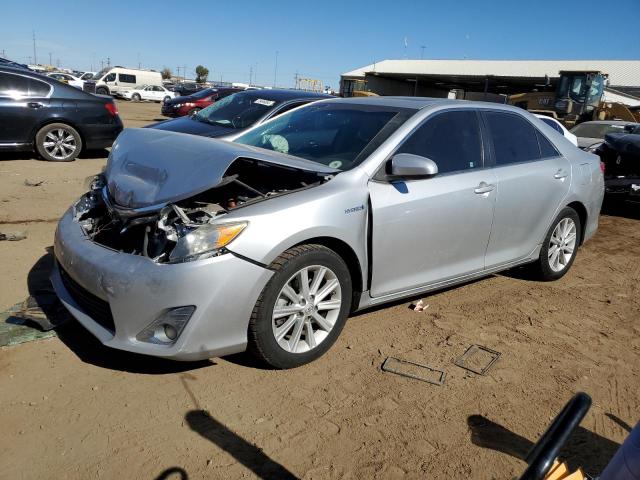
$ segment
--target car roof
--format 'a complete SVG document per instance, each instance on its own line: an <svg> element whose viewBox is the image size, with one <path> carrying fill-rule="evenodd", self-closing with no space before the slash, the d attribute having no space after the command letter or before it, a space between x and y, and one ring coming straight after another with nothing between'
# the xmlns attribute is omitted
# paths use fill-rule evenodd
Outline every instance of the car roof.
<svg viewBox="0 0 640 480"><path fill-rule="evenodd" d="M41 73L33 71L33 70L15 67L10 66L0 65L0 71L8 73L12 73L31 76L45 80L52 81L51 77ZM70 87L73 88L75 87Z"/></svg>
<svg viewBox="0 0 640 480"><path fill-rule="evenodd" d="M322 99L337 98L327 94L290 89L260 89L256 90L252 89L253 90L242 90L239 92L246 95L250 95L268 100L272 100L280 102L290 100L311 98L312 99Z"/></svg>
<svg viewBox="0 0 640 480"><path fill-rule="evenodd" d="M341 102L355 104L370 105L419 110L444 106L462 106L471 107L479 109L487 109L505 111L522 115L528 113L526 110L511 105L493 102L475 101L445 98L423 97L383 96L377 97L353 97L337 99Z"/></svg>
<svg viewBox="0 0 640 480"><path fill-rule="evenodd" d="M637 123L635 122L619 120L594 120L596 121L591 121L583 122L575 126L590 124L595 124L616 125L632 125Z"/></svg>

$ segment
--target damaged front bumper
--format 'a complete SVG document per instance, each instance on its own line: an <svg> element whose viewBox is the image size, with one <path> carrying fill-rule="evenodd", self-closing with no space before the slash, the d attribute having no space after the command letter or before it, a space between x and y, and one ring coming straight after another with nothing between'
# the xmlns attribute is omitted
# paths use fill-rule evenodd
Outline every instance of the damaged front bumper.
<svg viewBox="0 0 640 480"><path fill-rule="evenodd" d="M174 264L160 264L145 256L119 252L91 241L77 221L72 208L63 215L57 228L54 247L56 263L52 276L53 286L64 305L91 333L107 346L138 353L180 360L196 360L235 353L246 350L248 321L257 299L272 274L270 270L229 253L196 261ZM196 307L175 343L163 344L140 340L142 332L170 310L188 306Z"/></svg>

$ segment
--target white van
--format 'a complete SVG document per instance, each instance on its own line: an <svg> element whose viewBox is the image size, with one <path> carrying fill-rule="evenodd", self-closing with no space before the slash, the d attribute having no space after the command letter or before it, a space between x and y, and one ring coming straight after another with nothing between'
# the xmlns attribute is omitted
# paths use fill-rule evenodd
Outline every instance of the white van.
<svg viewBox="0 0 640 480"><path fill-rule="evenodd" d="M143 85L149 85L162 86L162 80L161 73L152 71L125 68L121 67L110 67L102 70L94 75L92 79L85 81L83 90L90 93L116 95L125 90L133 90L136 86Z"/></svg>

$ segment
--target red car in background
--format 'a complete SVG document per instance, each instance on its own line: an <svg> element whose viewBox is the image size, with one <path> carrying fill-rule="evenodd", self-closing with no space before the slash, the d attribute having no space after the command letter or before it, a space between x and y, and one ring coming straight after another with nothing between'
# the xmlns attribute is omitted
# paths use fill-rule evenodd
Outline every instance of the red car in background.
<svg viewBox="0 0 640 480"><path fill-rule="evenodd" d="M237 92L244 91L240 88L208 88L187 96L182 96L170 99L162 104L161 111L162 115L170 117L179 117L187 115L192 115L220 99Z"/></svg>

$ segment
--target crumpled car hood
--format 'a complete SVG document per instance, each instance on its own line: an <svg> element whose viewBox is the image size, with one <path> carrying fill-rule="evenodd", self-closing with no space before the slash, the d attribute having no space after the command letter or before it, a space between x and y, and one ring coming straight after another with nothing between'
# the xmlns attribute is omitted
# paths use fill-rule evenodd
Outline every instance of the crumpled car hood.
<svg viewBox="0 0 640 480"><path fill-rule="evenodd" d="M198 136L146 128L125 129L113 145L106 168L105 175L110 196L119 207L136 209L183 200L214 187L220 183L226 170L237 158L248 158L288 167L325 174L334 174L340 171L308 160L254 147Z"/></svg>

